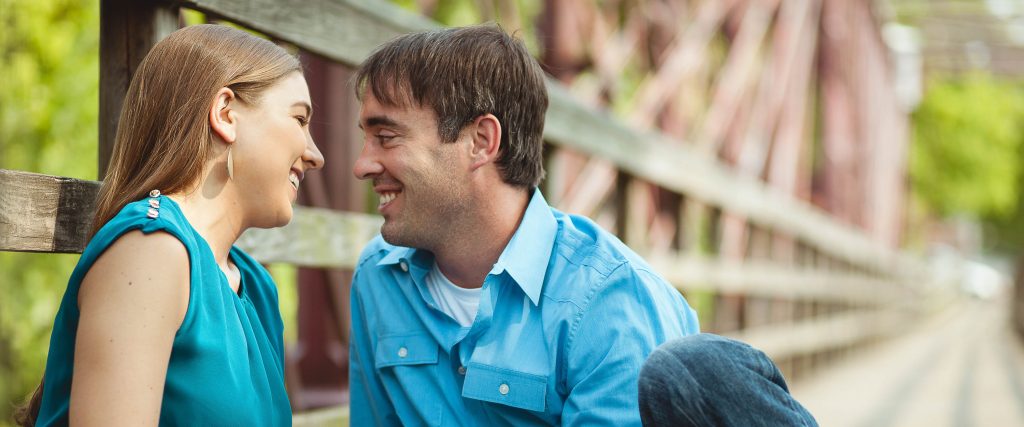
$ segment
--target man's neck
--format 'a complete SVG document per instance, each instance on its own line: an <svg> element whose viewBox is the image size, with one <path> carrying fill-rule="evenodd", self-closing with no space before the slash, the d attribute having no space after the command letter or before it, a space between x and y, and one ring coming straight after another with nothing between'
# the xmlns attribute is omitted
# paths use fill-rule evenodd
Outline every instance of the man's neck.
<svg viewBox="0 0 1024 427"><path fill-rule="evenodd" d="M456 285L465 288L478 288L482 286L485 279L519 227L530 199L530 193L520 188L501 185L496 189L491 189L485 199L477 203L478 209L474 214L472 223L461 225L443 247L434 249L435 261L443 274Z"/></svg>

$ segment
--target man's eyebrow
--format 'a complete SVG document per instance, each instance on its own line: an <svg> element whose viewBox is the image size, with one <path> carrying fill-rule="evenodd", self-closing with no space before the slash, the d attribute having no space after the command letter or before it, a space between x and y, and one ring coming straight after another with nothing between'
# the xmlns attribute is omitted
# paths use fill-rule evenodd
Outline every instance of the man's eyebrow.
<svg viewBox="0 0 1024 427"><path fill-rule="evenodd" d="M405 128L396 121L386 116L372 116L365 119L365 127L390 127L395 128L401 130ZM359 122L358 126L360 129L364 129L364 124Z"/></svg>
<svg viewBox="0 0 1024 427"><path fill-rule="evenodd" d="M297 106L306 108L305 109L307 118L311 117L313 112L310 104L304 101L299 101L292 104L292 108Z"/></svg>

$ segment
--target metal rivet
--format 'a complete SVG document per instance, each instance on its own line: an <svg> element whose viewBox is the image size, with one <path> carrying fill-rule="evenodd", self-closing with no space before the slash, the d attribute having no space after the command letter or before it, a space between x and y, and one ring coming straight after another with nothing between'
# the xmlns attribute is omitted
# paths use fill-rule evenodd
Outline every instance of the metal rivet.
<svg viewBox="0 0 1024 427"><path fill-rule="evenodd" d="M150 197L155 198L160 196L161 194L159 190L153 189L149 194Z"/></svg>
<svg viewBox="0 0 1024 427"><path fill-rule="evenodd" d="M508 385L503 383L499 387L499 393L503 395L507 395L509 393L510 389Z"/></svg>
<svg viewBox="0 0 1024 427"><path fill-rule="evenodd" d="M403 271L404 272L408 272L409 268L407 262L403 260L399 262L400 267Z"/></svg>
<svg viewBox="0 0 1024 427"><path fill-rule="evenodd" d="M400 358L404 358L407 357L408 353L408 352L407 348L403 347L401 347L398 351L398 355Z"/></svg>
<svg viewBox="0 0 1024 427"><path fill-rule="evenodd" d="M158 217L159 213L156 209L150 208L147 212L147 216L150 218L156 219Z"/></svg>
<svg viewBox="0 0 1024 427"><path fill-rule="evenodd" d="M460 375L465 375L467 371L466 367L464 366L460 366L457 370Z"/></svg>
<svg viewBox="0 0 1024 427"><path fill-rule="evenodd" d="M160 207L159 199L154 199L149 199L149 203L150 207L155 209Z"/></svg>

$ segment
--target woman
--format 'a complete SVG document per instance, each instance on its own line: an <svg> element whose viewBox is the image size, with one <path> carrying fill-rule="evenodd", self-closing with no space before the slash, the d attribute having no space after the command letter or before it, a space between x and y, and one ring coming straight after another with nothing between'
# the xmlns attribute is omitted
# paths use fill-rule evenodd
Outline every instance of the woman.
<svg viewBox="0 0 1024 427"><path fill-rule="evenodd" d="M284 385L282 324L276 290L266 270L232 243L249 227L273 228L287 224L303 173L322 167L323 159L309 134L311 108L308 90L297 59L273 43L224 26L200 25L180 29L153 47L136 72L125 98L110 166L99 195L93 236L72 275L55 322L44 379L28 411L37 425L62 425L72 421L80 425L291 425L291 413Z"/></svg>

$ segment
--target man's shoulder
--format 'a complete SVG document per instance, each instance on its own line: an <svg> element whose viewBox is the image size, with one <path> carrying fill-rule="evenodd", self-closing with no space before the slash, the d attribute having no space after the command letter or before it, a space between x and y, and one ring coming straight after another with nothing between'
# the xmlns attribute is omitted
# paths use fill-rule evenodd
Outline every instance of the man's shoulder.
<svg viewBox="0 0 1024 427"><path fill-rule="evenodd" d="M559 257L568 263L570 268L581 268L594 269L604 275L611 274L614 270L622 269L652 271L648 264L635 252L627 246L616 236L585 216L563 213L553 209L556 220L559 224L559 228L555 241L555 256Z"/></svg>

